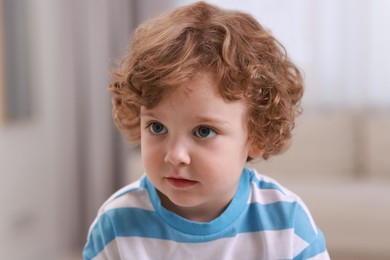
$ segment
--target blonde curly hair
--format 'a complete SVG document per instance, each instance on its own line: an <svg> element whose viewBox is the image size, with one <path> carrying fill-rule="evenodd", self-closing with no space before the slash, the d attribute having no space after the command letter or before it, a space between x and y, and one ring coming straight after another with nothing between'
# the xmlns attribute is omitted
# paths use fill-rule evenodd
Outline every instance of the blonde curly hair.
<svg viewBox="0 0 390 260"><path fill-rule="evenodd" d="M203 2L182 7L141 24L135 31L129 53L122 62L119 68L113 71L113 81L108 87L113 96L113 118L118 129L132 142L140 142L140 106L151 108L158 104L163 94L168 90L182 86L201 71L211 72L215 77L221 97L229 101L245 98L248 105L248 128L250 141L263 152L261 156L265 159L284 151L289 145L295 118L301 111L300 102L303 92L303 85L300 71L289 59L283 46L251 16L242 12L225 10Z"/></svg>

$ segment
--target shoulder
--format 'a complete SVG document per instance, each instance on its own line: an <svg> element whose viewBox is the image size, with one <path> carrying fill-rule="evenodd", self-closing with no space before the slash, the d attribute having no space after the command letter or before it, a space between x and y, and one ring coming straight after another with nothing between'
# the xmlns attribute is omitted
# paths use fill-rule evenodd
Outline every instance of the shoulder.
<svg viewBox="0 0 390 260"><path fill-rule="evenodd" d="M254 169L248 169L251 175L250 180L251 181L252 203L258 202L256 203L266 204L278 202L290 202L303 203L299 196L282 185L277 181L272 178L265 175L261 174Z"/></svg>
<svg viewBox="0 0 390 260"><path fill-rule="evenodd" d="M249 169L251 176L251 195L248 202L252 209L260 214L265 223L263 225L272 230L290 230L293 234L293 246L297 259L306 259L305 257L299 258L305 256L323 254L325 258L318 259L328 259L326 249L325 240L321 231L316 225L309 210L299 196L283 186L275 180L259 173L253 169Z"/></svg>
<svg viewBox="0 0 390 260"><path fill-rule="evenodd" d="M87 241L83 253L85 259L91 259L100 254L117 255L117 250L115 244L116 237L130 234L137 233L140 227L140 223L150 223L153 216L153 208L149 198L149 194L145 182L145 177L142 177L141 179L124 187L116 192L103 203L89 229ZM119 259L119 257L114 257L108 259Z"/></svg>
<svg viewBox="0 0 390 260"><path fill-rule="evenodd" d="M251 195L248 202L250 204L257 204L261 206L265 206L270 209L274 208L278 209L280 214L286 214L287 217L291 218L298 217L297 214L301 214L305 215L308 222L314 225L311 215L308 209L305 204L299 196L285 187L275 180L270 177L263 175L259 173L254 169L249 169L251 176Z"/></svg>
<svg viewBox="0 0 390 260"><path fill-rule="evenodd" d="M103 204L100 208L98 212L98 217L108 212L116 209L127 208L138 208L146 210L153 210L152 204L150 202L148 191L145 184L145 177L142 178L122 188L109 197Z"/></svg>
<svg viewBox="0 0 390 260"><path fill-rule="evenodd" d="M261 212L264 215L269 216L270 222L269 224L276 225L272 228L279 229L292 229L303 238L306 240L310 240L318 234L318 230L316 226L309 210L300 197L296 194L283 186L275 180L259 173L255 169L250 169L251 175L251 195L248 202L250 206ZM277 223L273 220L277 218ZM307 232L304 234L301 232Z"/></svg>
<svg viewBox="0 0 390 260"><path fill-rule="evenodd" d="M137 221L133 218L140 218L140 216L149 215L154 211L145 182L145 177L142 177L141 179L122 188L116 192L105 201L98 211L96 216L89 229L89 235L103 235L112 233L113 229L118 230L122 230L123 218L125 218L130 221Z"/></svg>

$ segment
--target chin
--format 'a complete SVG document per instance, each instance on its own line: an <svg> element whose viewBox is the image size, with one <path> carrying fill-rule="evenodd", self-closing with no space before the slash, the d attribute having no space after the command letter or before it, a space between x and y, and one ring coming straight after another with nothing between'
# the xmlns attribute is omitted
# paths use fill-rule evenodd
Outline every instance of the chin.
<svg viewBox="0 0 390 260"><path fill-rule="evenodd" d="M183 198L186 196L171 196L167 198L169 199L169 201L173 204L180 207L194 207L198 205L199 203L192 198Z"/></svg>
<svg viewBox="0 0 390 260"><path fill-rule="evenodd" d="M172 195L168 196L164 195L162 195L166 198L161 200L165 202L164 204L166 205L163 205L169 209L169 205L170 205L174 207L189 208L198 206L200 204L199 201L194 199L194 196L188 195L184 195L178 194L176 195Z"/></svg>

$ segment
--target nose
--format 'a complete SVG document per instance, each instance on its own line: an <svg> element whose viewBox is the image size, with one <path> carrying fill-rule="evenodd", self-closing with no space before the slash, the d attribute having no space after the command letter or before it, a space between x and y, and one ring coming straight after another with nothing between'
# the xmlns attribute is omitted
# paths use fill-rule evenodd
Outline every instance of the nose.
<svg viewBox="0 0 390 260"><path fill-rule="evenodd" d="M174 166L189 165L191 161L188 149L186 145L183 141L177 140L171 140L173 141L169 143L167 147L165 156L164 161L173 165Z"/></svg>

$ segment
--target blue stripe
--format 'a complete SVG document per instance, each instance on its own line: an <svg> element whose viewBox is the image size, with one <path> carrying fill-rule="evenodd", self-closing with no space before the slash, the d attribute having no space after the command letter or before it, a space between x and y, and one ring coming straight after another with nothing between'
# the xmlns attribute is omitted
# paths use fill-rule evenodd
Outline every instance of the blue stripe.
<svg viewBox="0 0 390 260"><path fill-rule="evenodd" d="M246 219L243 219L239 233L248 232L252 232L270 230L281 230L293 228L296 234L304 240L308 242L312 240L316 237L316 231L311 227L309 217L299 203L295 202L277 202L275 203L263 205L258 203L251 204L248 209Z"/></svg>
<svg viewBox="0 0 390 260"><path fill-rule="evenodd" d="M295 231L296 234L300 237L307 242L311 241L317 236L317 232L315 228L311 224L311 220L309 216L305 210L301 205L297 203L298 207L296 207L295 212L295 218L294 216L295 221L294 225Z"/></svg>
<svg viewBox="0 0 390 260"><path fill-rule="evenodd" d="M113 229L112 230L113 226L108 215L102 215L99 219L98 223L95 224L88 238L87 244L85 246L83 252L83 259L91 259L101 252L106 245L115 239L116 235ZM141 189L145 189L145 175L140 180L140 185L132 187L125 187L117 192L117 193L113 195L110 201L112 201L132 191Z"/></svg>
<svg viewBox="0 0 390 260"><path fill-rule="evenodd" d="M83 257L85 260L94 258L97 255L104 249L104 247L114 239L115 239L116 235L113 229L113 225L111 223L109 218L105 215L100 217L98 222L94 226L88 238L88 241L84 248L83 253Z"/></svg>
<svg viewBox="0 0 390 260"><path fill-rule="evenodd" d="M298 202L294 202L296 205L295 212L289 212L285 210L283 214L279 215L274 215L275 218L286 216L291 219L294 219L295 223L294 224L295 233L304 240L308 242L310 241L317 235L316 232L310 224L311 220L307 212ZM255 174L256 173L252 173L252 181L254 181L259 189L271 189L276 190L280 192L285 195L287 195L282 188L278 184L271 182L267 182L263 180L259 180ZM264 216L267 215L266 212L265 212ZM295 215L295 218L291 217Z"/></svg>
<svg viewBox="0 0 390 260"><path fill-rule="evenodd" d="M240 217L235 224L229 227L222 232L203 236L195 236L183 233L167 225L155 212L136 208L119 208L108 211L102 216L92 230L89 243L85 250L86 255L91 256L95 256L110 242L117 237L136 237L153 238L188 243L193 243L206 242L227 237L233 237L239 233L254 232L269 230L282 230L291 228L295 228L297 234L306 241L312 241L316 235L314 230L310 228L308 216L298 203L284 202L275 203L264 205L256 203L248 205L244 212ZM292 214L296 217L291 218Z"/></svg>

